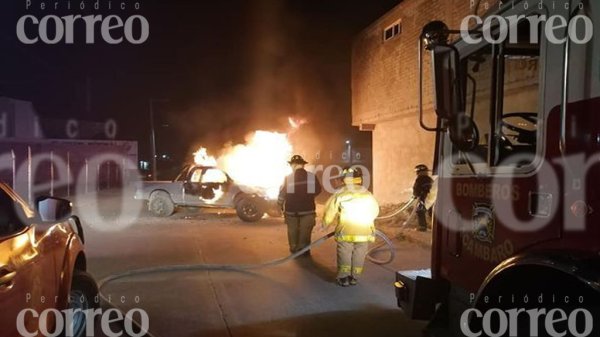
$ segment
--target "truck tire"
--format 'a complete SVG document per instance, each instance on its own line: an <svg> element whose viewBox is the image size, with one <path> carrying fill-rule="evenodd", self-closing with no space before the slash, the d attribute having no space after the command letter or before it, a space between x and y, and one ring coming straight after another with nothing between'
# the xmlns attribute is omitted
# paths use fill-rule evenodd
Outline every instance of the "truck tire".
<svg viewBox="0 0 600 337"><path fill-rule="evenodd" d="M236 213L240 219L246 222L255 222L259 220L263 217L264 213L262 209L261 205L250 197L242 197L236 204Z"/></svg>
<svg viewBox="0 0 600 337"><path fill-rule="evenodd" d="M61 336L71 335L68 332L72 332L72 336L77 337L81 337L86 336L87 325L86 324L86 316L84 312L77 312L79 308L82 311L91 309L92 310L99 308L101 306L98 300L98 288L95 281L91 275L83 271L75 270L72 281L71 288L69 292L69 308L74 310L73 320L71 326L65 326L65 331Z"/></svg>
<svg viewBox="0 0 600 337"><path fill-rule="evenodd" d="M162 191L157 191L152 193L149 202L149 210L156 216L163 217L167 217L173 214L175 209L175 205L170 197L166 192Z"/></svg>

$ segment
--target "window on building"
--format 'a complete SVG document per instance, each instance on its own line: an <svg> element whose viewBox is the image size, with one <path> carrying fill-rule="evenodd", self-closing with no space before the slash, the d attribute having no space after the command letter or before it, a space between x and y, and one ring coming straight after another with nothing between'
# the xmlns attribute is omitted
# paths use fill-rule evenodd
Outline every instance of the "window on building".
<svg viewBox="0 0 600 337"><path fill-rule="evenodd" d="M400 21L398 21L384 29L383 34L383 38L384 42L392 39L400 34L402 30Z"/></svg>

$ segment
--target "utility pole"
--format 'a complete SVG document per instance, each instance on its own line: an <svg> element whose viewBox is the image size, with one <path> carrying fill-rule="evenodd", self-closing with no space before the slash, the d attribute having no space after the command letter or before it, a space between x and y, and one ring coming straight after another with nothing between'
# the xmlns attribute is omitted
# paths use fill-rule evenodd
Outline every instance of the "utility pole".
<svg viewBox="0 0 600 337"><path fill-rule="evenodd" d="M151 138L152 164L152 174L153 180L157 181L157 163L156 142L155 128L154 119L154 102L169 102L165 99L149 99L149 112L150 116Z"/></svg>
<svg viewBox="0 0 600 337"><path fill-rule="evenodd" d="M348 162L350 166L353 164L352 151L352 147L351 142L350 140L346 140L347 150Z"/></svg>

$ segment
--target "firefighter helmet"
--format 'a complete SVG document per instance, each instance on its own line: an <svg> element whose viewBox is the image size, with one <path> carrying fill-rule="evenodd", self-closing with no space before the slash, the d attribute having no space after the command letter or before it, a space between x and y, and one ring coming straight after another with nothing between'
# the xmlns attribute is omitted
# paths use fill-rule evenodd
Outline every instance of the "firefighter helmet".
<svg viewBox="0 0 600 337"><path fill-rule="evenodd" d="M344 168L343 168L340 176L346 178L361 178L363 177L363 173L361 169L358 167L346 167Z"/></svg>
<svg viewBox="0 0 600 337"><path fill-rule="evenodd" d="M419 173L420 172L429 171L428 167L424 164L420 164L416 166L415 167L415 172Z"/></svg>
<svg viewBox="0 0 600 337"><path fill-rule="evenodd" d="M293 155L288 163L291 164L299 164L303 165L308 163L308 162L304 160L302 156L298 155Z"/></svg>

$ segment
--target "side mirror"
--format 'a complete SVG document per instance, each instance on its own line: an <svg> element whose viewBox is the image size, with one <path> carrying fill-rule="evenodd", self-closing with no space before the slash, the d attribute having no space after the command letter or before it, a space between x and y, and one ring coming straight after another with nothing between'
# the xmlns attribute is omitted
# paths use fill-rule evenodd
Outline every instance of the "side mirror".
<svg viewBox="0 0 600 337"><path fill-rule="evenodd" d="M42 222L57 222L65 220L71 216L72 210L72 205L70 201L63 199L52 197L42 197L37 199L36 206L39 217Z"/></svg>
<svg viewBox="0 0 600 337"><path fill-rule="evenodd" d="M426 126L423 120L423 49L430 52L431 56L432 72L433 96L434 110L438 118L448 121L460 105L459 100L460 95L457 91L461 87L458 85L459 63L460 56L458 51L453 45L449 44L449 34L455 32L448 29L447 25L440 21L433 21L426 25L422 31L419 40L418 54L419 72L419 119L421 127L428 131L441 131L439 124L435 127Z"/></svg>
<svg viewBox="0 0 600 337"><path fill-rule="evenodd" d="M457 99L459 96L457 84L458 65L457 61L459 56L455 48L446 46L438 46L431 51L432 69L432 80L434 87L434 110L439 118L449 120L458 108Z"/></svg>
<svg viewBox="0 0 600 337"><path fill-rule="evenodd" d="M479 144L480 137L478 128L472 118L464 113L460 113L451 117L449 124L449 132L450 140L457 149L463 152L469 152L474 150Z"/></svg>

